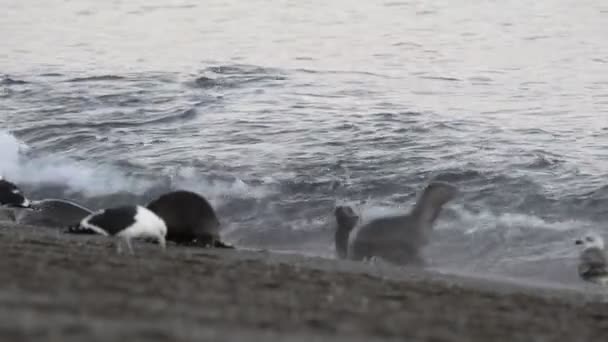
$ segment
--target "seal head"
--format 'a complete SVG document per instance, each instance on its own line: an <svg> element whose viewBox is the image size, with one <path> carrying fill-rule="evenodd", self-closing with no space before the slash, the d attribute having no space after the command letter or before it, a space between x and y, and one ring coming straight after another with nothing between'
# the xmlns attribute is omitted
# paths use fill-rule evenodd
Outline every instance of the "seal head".
<svg viewBox="0 0 608 342"><path fill-rule="evenodd" d="M346 258L347 256L348 242L350 233L357 224L360 218L350 206L337 206L334 211L334 213L336 220L336 227L334 237L336 255L340 258Z"/></svg>

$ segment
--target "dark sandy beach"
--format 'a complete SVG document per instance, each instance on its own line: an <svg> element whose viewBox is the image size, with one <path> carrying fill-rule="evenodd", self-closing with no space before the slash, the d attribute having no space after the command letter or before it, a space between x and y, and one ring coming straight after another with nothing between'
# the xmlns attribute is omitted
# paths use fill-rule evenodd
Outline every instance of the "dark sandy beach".
<svg viewBox="0 0 608 342"><path fill-rule="evenodd" d="M430 341L604 341L608 335L608 304L575 291L535 289L409 269L400 270L353 263L270 253L169 247L167 254L161 254L155 244L135 243L136 256L117 255L111 240L103 237L80 237L65 235L54 230L1 224L0 233L0 335L3 341L244 341L383 341L387 340Z"/></svg>

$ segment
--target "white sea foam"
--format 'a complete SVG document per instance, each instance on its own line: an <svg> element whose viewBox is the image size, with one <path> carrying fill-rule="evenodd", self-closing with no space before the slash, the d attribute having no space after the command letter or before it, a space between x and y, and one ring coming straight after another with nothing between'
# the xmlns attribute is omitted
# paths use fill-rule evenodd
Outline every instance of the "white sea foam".
<svg viewBox="0 0 608 342"><path fill-rule="evenodd" d="M95 164L91 162L78 161L65 157L52 155L40 157L32 157L27 154L29 147L7 131L0 131L0 175L16 183L34 185L50 183L65 185L71 190L81 192L88 196L106 195L118 192L127 192L139 195L162 182L159 178L152 180L135 176L129 176L119 168L105 163ZM216 204L226 197L255 198L260 198L267 195L269 187L248 185L240 179L221 181L209 181L193 167L178 168L174 175L172 182L173 187L199 192Z"/></svg>

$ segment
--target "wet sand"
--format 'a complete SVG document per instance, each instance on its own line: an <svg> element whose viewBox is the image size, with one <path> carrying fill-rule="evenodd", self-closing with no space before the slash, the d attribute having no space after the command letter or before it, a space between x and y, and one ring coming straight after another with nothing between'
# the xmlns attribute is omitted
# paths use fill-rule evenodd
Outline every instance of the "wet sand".
<svg viewBox="0 0 608 342"><path fill-rule="evenodd" d="M608 335L608 304L598 301L597 294L590 295L580 291L536 288L425 271L255 251L210 250L169 246L165 255L152 243L134 243L136 256L116 255L113 240L99 236L83 237L63 234L55 230L0 223L0 335L4 341L262 341L285 341L495 341L604 341Z"/></svg>

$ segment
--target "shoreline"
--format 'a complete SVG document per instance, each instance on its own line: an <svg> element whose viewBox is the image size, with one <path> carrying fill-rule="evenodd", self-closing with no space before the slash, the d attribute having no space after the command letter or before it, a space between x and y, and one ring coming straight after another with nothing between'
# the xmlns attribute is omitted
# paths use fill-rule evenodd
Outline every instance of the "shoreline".
<svg viewBox="0 0 608 342"><path fill-rule="evenodd" d="M436 341L529 341L535 339L550 341L599 341L608 334L608 292L596 287L583 291L565 288L549 288L498 279L484 279L432 270L377 265L265 251L205 249L168 245L167 253L162 253L155 244L134 242L135 256L116 254L113 241L105 237L68 235L52 229L0 223L0 315L0 335L11 341L22 341L42 338L46 341L114 340L169 341L211 340L217 341L270 340L295 341L382 341L410 339Z"/></svg>

